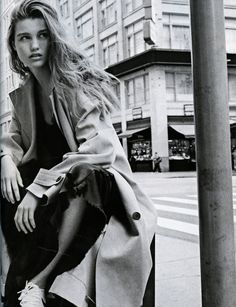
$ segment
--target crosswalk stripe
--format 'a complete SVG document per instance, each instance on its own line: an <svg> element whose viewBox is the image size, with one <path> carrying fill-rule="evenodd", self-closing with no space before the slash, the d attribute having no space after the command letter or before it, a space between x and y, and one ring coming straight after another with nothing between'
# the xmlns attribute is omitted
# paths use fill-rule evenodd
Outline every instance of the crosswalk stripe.
<svg viewBox="0 0 236 307"><path fill-rule="evenodd" d="M171 196L170 197L166 196L152 197L153 202L156 209L160 216L158 216L157 224L159 228L160 233L164 233L168 235L175 236L175 230L177 238L181 233L181 238L189 239L188 235L192 235L198 237L199 235L199 230L198 228L199 220L197 219L194 224L192 218L198 218L198 213L197 206L198 204L197 195L191 195L186 195L186 197L193 197L196 199L190 199L181 197ZM236 223L236 213L235 211L234 220L235 225ZM233 207L236 211L236 201ZM197 205L189 208L186 206ZM236 198L233 199L236 200Z"/></svg>
<svg viewBox="0 0 236 307"><path fill-rule="evenodd" d="M198 216L198 211L196 210L184 208L175 207L166 205L158 204L154 204L157 210L167 211L170 212L184 214L195 216Z"/></svg>
<svg viewBox="0 0 236 307"><path fill-rule="evenodd" d="M158 224L160 227L169 229L182 232L194 235L199 235L199 229L198 225L188 223L175 220L165 219L167 218L158 217Z"/></svg>
<svg viewBox="0 0 236 307"><path fill-rule="evenodd" d="M152 199L154 202L154 204L156 204L155 201L166 201L170 202L175 203L189 204L198 206L198 200L193 200L185 198L186 199L181 198L171 197L152 197ZM236 203L236 198L235 199L234 197L233 202ZM236 209L236 205L234 205L233 208Z"/></svg>
<svg viewBox="0 0 236 307"><path fill-rule="evenodd" d="M153 200L160 200L173 202L178 203L192 204L197 205L198 203L198 201L197 200L193 200L184 198L170 197L166 197L162 196L164 197L152 197Z"/></svg>
<svg viewBox="0 0 236 307"><path fill-rule="evenodd" d="M197 194L187 194L186 196L188 197L197 198L198 197ZM233 196L236 196L236 193L233 193ZM236 200L236 197L232 198L235 200Z"/></svg>

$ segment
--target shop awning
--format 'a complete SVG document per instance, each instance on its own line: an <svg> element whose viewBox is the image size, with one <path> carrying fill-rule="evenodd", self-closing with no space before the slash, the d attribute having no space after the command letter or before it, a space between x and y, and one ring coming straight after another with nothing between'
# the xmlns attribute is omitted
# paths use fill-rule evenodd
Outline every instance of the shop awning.
<svg viewBox="0 0 236 307"><path fill-rule="evenodd" d="M135 134L139 132L143 131L151 127L149 126L145 126L145 127L134 129L130 129L123 132L119 134L118 135L119 138L128 138L133 136L133 134Z"/></svg>
<svg viewBox="0 0 236 307"><path fill-rule="evenodd" d="M193 124L187 124L185 125L170 125L170 127L176 131L181 134L186 138L195 138L195 128Z"/></svg>

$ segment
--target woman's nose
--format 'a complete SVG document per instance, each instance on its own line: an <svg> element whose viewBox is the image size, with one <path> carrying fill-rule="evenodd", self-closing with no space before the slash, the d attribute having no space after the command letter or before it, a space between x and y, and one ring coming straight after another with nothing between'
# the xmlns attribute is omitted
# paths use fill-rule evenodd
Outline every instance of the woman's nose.
<svg viewBox="0 0 236 307"><path fill-rule="evenodd" d="M32 52L34 50L38 50L39 48L39 43L37 38L33 38L31 42L31 46Z"/></svg>

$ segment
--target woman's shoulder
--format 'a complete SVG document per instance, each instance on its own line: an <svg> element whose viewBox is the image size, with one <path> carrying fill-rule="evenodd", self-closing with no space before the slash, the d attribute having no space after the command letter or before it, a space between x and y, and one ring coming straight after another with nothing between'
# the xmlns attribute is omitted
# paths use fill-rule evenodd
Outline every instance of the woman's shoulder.
<svg viewBox="0 0 236 307"><path fill-rule="evenodd" d="M32 86L33 80L32 76L28 76L27 78L23 79L19 79L18 85L13 91L9 92L9 95L10 97L16 94L17 94L25 89L27 89L31 84Z"/></svg>
<svg viewBox="0 0 236 307"><path fill-rule="evenodd" d="M97 97L96 97L84 92L83 90L79 89L78 88L75 92L77 105L81 114L89 113L91 111L96 109L101 110L105 109L105 107L103 107L103 104L101 100Z"/></svg>

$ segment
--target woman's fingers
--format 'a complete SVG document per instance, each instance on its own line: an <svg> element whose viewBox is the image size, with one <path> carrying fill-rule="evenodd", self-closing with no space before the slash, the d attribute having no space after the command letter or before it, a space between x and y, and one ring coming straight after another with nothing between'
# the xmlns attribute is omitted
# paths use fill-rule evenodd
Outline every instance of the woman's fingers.
<svg viewBox="0 0 236 307"><path fill-rule="evenodd" d="M28 209L24 209L23 214L23 219L22 223L23 223L27 231L28 233L28 231L33 232L33 229L30 223L29 216L29 212L32 211Z"/></svg>
<svg viewBox="0 0 236 307"><path fill-rule="evenodd" d="M17 229L20 233L21 230L18 224L18 217L19 213L17 209L15 216L14 217L14 221ZM19 207L18 208L19 210Z"/></svg>
<svg viewBox="0 0 236 307"><path fill-rule="evenodd" d="M3 198L6 198L6 189L5 180L1 179L1 190Z"/></svg>
<svg viewBox="0 0 236 307"><path fill-rule="evenodd" d="M21 177L20 173L17 169L16 178L17 176L17 182L20 187L24 187L22 178Z"/></svg>
<svg viewBox="0 0 236 307"><path fill-rule="evenodd" d="M12 190L12 184L10 179L7 179L6 182L6 192L7 200L11 202L13 205L15 202Z"/></svg>
<svg viewBox="0 0 236 307"><path fill-rule="evenodd" d="M10 178L2 179L1 182L1 190L3 197L7 199L7 201L12 203L13 205L17 199L17 201L20 201L20 195L18 182L18 178L16 177L14 178ZM23 183L21 182L20 182L21 184Z"/></svg>
<svg viewBox="0 0 236 307"><path fill-rule="evenodd" d="M15 195L13 195L18 202L20 200L20 196L18 184L16 179L15 179L13 180L12 181L12 186L13 194Z"/></svg>
<svg viewBox="0 0 236 307"><path fill-rule="evenodd" d="M36 229L36 226L34 216L34 211L35 210L31 209L29 211L28 219L29 217L29 222L32 228L32 232L35 227Z"/></svg>
<svg viewBox="0 0 236 307"><path fill-rule="evenodd" d="M18 230L19 231L23 231L26 235L28 232L24 224L24 219L26 219L26 213L28 216L28 211L27 213L23 212L26 211L21 207L19 205L14 219L15 221L16 226Z"/></svg>

